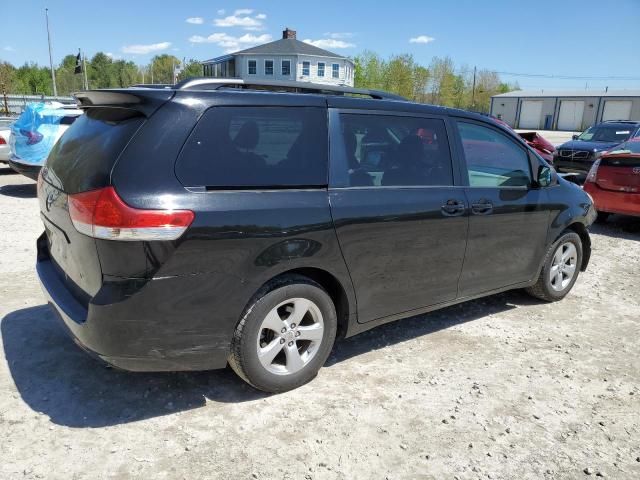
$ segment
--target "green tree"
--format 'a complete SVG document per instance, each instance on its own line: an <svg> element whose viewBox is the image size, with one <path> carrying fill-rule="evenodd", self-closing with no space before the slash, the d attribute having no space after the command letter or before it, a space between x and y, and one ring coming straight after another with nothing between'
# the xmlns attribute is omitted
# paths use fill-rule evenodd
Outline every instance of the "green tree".
<svg viewBox="0 0 640 480"><path fill-rule="evenodd" d="M203 76L203 68L200 61L193 59L189 59L184 65L178 76L178 80L183 80L189 78L195 77L199 77Z"/></svg>
<svg viewBox="0 0 640 480"><path fill-rule="evenodd" d="M174 83L173 74L175 68L179 67L181 63L179 59L172 55L164 54L160 55L157 55L152 58L149 67L149 79L145 81L149 84L152 78L154 83L161 83L170 84Z"/></svg>

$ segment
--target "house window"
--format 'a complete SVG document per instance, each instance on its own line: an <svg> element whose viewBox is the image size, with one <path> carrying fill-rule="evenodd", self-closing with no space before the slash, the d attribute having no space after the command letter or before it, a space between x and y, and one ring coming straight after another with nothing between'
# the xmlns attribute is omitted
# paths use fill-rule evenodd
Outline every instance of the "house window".
<svg viewBox="0 0 640 480"><path fill-rule="evenodd" d="M282 60L281 67L281 72L282 76L290 76L291 72L291 64L290 60Z"/></svg>
<svg viewBox="0 0 640 480"><path fill-rule="evenodd" d="M317 66L317 76L320 77L324 77L325 75L325 63L319 62Z"/></svg>
<svg viewBox="0 0 640 480"><path fill-rule="evenodd" d="M306 61L305 61L303 62L302 63L302 76L309 76L310 74L310 62Z"/></svg>
<svg viewBox="0 0 640 480"><path fill-rule="evenodd" d="M332 64L332 77L335 78L339 78L339 64L334 64L336 63Z"/></svg>
<svg viewBox="0 0 640 480"><path fill-rule="evenodd" d="M265 60L265 75L273 75L274 73L274 61L272 60Z"/></svg>
<svg viewBox="0 0 640 480"><path fill-rule="evenodd" d="M248 60L248 74L252 75L256 75L257 73L257 61L255 60Z"/></svg>

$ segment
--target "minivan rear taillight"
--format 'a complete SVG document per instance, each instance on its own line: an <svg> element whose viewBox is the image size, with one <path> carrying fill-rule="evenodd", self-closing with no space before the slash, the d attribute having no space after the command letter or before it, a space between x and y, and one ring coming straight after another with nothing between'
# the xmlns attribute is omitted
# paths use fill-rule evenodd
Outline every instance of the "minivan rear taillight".
<svg viewBox="0 0 640 480"><path fill-rule="evenodd" d="M597 159L592 165L588 174L585 181L591 183L595 183L597 178L597 173L601 160Z"/></svg>
<svg viewBox="0 0 640 480"><path fill-rule="evenodd" d="M96 190L70 195L68 199L70 217L75 228L81 233L96 238L111 240L134 241L174 240L180 237L193 221L194 213L189 210L153 210L139 209L128 206L118 195L114 188L110 186Z"/></svg>

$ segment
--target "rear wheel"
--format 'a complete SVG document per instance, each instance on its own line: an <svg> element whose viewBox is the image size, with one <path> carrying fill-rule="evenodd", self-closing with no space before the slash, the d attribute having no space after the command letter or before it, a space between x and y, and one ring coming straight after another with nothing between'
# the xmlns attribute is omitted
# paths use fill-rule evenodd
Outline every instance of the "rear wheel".
<svg viewBox="0 0 640 480"><path fill-rule="evenodd" d="M236 329L233 337L229 362L234 371L242 378L257 389L273 393L286 391L303 385L315 377L330 353L336 336L337 322L334 304L329 296L321 286L305 277L291 276L280 280L264 289L250 304Z"/></svg>
<svg viewBox="0 0 640 480"><path fill-rule="evenodd" d="M559 239L550 246L545 257L545 261L539 277L536 284L526 289L529 294L535 297L549 302L559 300L565 297L569 292L577 279L580 267L582 263L582 245L580 237L575 232L565 232Z"/></svg>

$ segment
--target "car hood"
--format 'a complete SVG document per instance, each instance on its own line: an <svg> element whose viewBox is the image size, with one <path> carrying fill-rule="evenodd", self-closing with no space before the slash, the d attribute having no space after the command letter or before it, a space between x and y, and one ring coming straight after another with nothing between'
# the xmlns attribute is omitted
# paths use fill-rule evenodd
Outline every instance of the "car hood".
<svg viewBox="0 0 640 480"><path fill-rule="evenodd" d="M616 146L620 144L620 142L602 142L584 141L572 140L561 145L557 148L558 150L565 149L585 151L595 151L597 152L609 150Z"/></svg>

